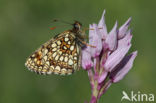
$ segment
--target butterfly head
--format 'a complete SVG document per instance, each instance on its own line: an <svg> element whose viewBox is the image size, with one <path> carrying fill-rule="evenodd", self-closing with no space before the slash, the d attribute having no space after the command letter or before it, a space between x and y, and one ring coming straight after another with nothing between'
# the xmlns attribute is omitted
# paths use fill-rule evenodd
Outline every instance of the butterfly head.
<svg viewBox="0 0 156 103"><path fill-rule="evenodd" d="M82 25L79 21L75 21L73 25L73 30L77 32L81 30Z"/></svg>

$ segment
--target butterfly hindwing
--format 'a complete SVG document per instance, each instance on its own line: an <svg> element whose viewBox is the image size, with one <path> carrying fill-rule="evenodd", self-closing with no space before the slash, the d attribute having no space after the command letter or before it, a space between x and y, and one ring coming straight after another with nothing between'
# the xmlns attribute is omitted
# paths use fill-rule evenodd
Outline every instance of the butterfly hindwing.
<svg viewBox="0 0 156 103"><path fill-rule="evenodd" d="M75 38L76 38L74 34L73 33L69 31L66 31L56 36L44 44L31 55L27 60L25 64L30 70L36 72L40 74L51 74L51 73L63 75L69 74L73 74L72 73L80 68L80 57L81 57L80 53L80 49L81 49L78 45L78 43L76 43Z"/></svg>

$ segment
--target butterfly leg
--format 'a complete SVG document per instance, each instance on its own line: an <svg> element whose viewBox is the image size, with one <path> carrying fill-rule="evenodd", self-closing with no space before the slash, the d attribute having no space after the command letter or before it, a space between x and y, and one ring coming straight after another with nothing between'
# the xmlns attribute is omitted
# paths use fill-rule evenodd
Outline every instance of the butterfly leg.
<svg viewBox="0 0 156 103"><path fill-rule="evenodd" d="M91 47L96 48L96 46L91 45L87 43L86 42L81 40L80 38L79 40L80 42L86 46L90 46Z"/></svg>

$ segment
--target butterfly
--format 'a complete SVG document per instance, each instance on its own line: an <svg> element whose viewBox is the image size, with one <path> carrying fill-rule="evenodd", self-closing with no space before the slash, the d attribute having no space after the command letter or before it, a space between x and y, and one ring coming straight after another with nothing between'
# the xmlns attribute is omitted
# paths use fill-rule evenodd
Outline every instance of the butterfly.
<svg viewBox="0 0 156 103"><path fill-rule="evenodd" d="M80 69L81 61L81 52L82 48L85 48L87 44L83 35L82 25L79 21L75 21L72 25L74 27L70 30L68 30L61 33L55 36L40 47L30 56L28 58L26 61L25 66L30 70L37 73L38 74L54 74L65 75L69 75L76 71Z"/></svg>

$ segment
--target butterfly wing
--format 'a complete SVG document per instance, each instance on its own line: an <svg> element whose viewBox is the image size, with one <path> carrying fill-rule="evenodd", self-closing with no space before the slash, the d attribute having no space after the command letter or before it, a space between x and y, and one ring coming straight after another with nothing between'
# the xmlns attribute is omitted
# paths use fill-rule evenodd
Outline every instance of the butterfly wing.
<svg viewBox="0 0 156 103"><path fill-rule="evenodd" d="M28 69L32 71L36 72L40 74L51 74L51 73L63 75L69 74L73 74L72 73L80 68L80 59L81 55L80 52L81 48L79 46L76 42L75 40L75 36L72 32L68 31L66 31L62 33L53 38L44 44L31 55L27 60L25 64Z"/></svg>

